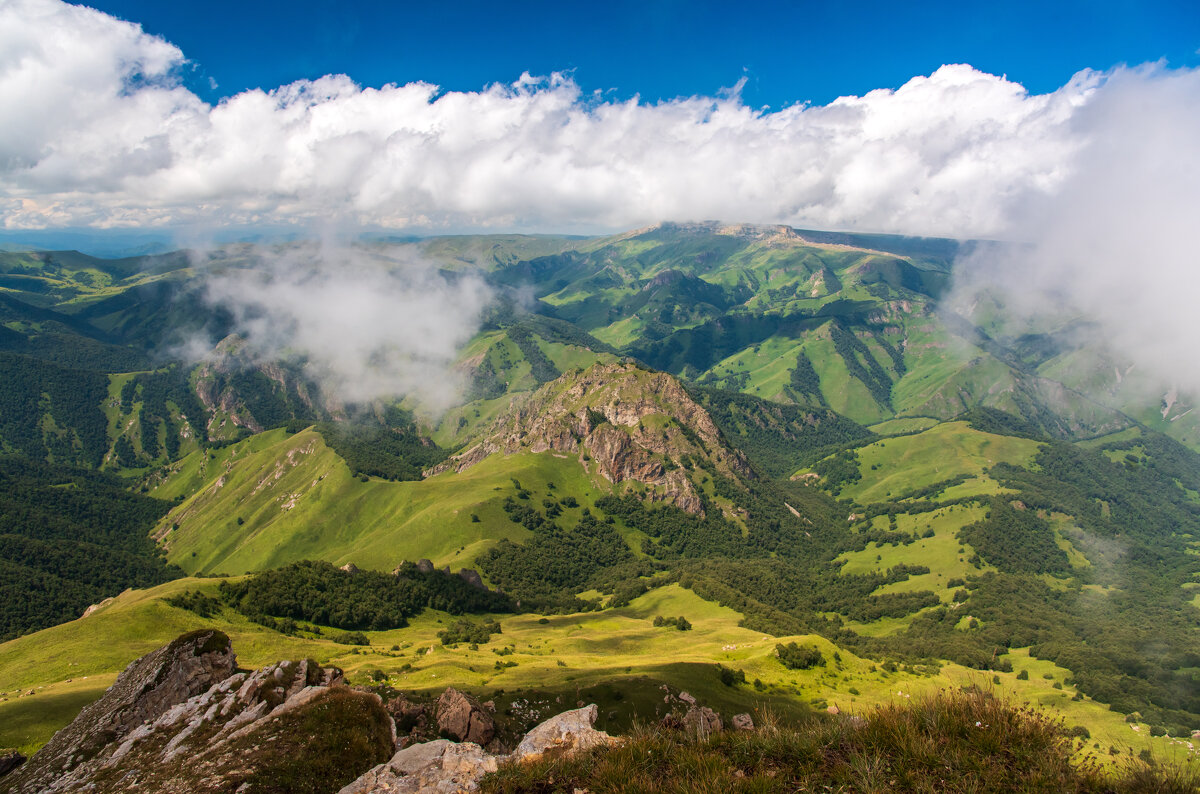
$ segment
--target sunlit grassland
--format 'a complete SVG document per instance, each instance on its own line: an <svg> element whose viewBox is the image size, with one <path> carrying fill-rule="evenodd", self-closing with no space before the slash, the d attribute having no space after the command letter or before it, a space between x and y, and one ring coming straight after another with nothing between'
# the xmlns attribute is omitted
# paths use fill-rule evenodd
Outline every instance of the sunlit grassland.
<svg viewBox="0 0 1200 794"><path fill-rule="evenodd" d="M651 709L662 700L659 684L686 691L727 715L738 711L787 713L806 706L820 709L832 704L849 713L952 686L993 686L1024 700L1054 708L1071 724L1087 724L1107 760L1108 746L1150 748L1162 756L1178 749L1168 741L1130 730L1120 716L1088 700L1072 701L1073 689L1053 690L1069 673L1047 662L1031 660L1021 651L1013 652L1014 673L993 675L952 665L885 670L880 663L857 656L817 636L771 637L737 626L740 616L674 584L650 591L622 609L567 615L498 615L503 631L478 648L441 646L436 634L457 617L428 610L403 629L367 633L372 644L365 648L335 644L324 636L289 637L256 625L227 608L210 620L167 605L162 597L188 590L217 591L217 579L184 579L144 591L126 592L91 616L0 644L0 744L32 751L102 691L129 662L193 628L216 627L230 634L240 667L251 669L285 658L310 658L344 669L352 683L366 683L376 670L397 690L434 694L451 685L489 695L503 689L505 701L532 692L559 694L566 709L582 690L603 686L607 692L627 692L629 708ZM803 671L786 670L773 655L776 643L793 641L818 647L826 664ZM686 616L695 628L687 632L652 625L655 615ZM715 663L745 672L748 684L730 687L721 684ZM1016 680L1016 672L1029 667L1029 681ZM497 670L497 662L517 663Z"/></svg>
<svg viewBox="0 0 1200 794"><path fill-rule="evenodd" d="M213 454L198 452L186 457L158 494L167 497L195 491L160 522L170 560L190 572L240 573L277 566L302 559L325 559L340 565L351 561L363 568L390 570L404 560L428 558L440 565L469 566L476 556L503 538L518 540L527 537L527 531L510 521L500 505L513 492L513 477L533 492L548 493L552 482L561 492L575 495L581 508L591 505L600 491L577 459L552 453L493 456L461 473L450 472L420 481L402 482L356 478L314 430L288 435L281 430L265 433Z"/></svg>
<svg viewBox="0 0 1200 794"><path fill-rule="evenodd" d="M894 386L892 392L893 404L898 413L927 414L949 418L962 412L976 402L1013 410L1007 405L1014 383L1011 371L1001 362L976 350L974 358L961 347L964 343L945 334L933 334L945 340L926 343L935 346L916 355L908 353L908 372ZM968 404L963 401L963 394L972 395ZM914 345L910 342L907 349L911 350Z"/></svg>
<svg viewBox="0 0 1200 794"><path fill-rule="evenodd" d="M938 424L939 420L929 417L896 417L898 418L883 421L869 426L869 430L878 435L884 436L904 434L926 430Z"/></svg>
<svg viewBox="0 0 1200 794"><path fill-rule="evenodd" d="M774 336L755 346L746 348L720 361L705 373L706 377L713 378L725 383L744 374L748 379L740 391L759 397L784 402L791 402L792 398L783 391L789 385L792 371L795 367L798 355L802 348L798 341L790 338Z"/></svg>
<svg viewBox="0 0 1200 794"><path fill-rule="evenodd" d="M830 408L861 424L872 424L892 417L892 412L877 403L863 383L849 373L843 360L837 353L826 325L807 334L803 349L813 365Z"/></svg>
<svg viewBox="0 0 1200 794"><path fill-rule="evenodd" d="M842 554L834 562L845 562L840 570L844 574L881 573L900 564L929 567L931 573L912 576L903 581L879 587L876 593L930 590L938 594L943 603L950 603L954 589L946 583L951 580L964 578L990 568L979 568L969 562L975 550L956 539L959 528L983 519L987 509L977 505L954 505L926 513L897 515L896 530L922 535L930 529L935 533L930 537L920 537L911 544L878 544L871 542L864 550ZM875 527L883 529L889 525L885 517L876 517L873 522ZM910 619L894 619L906 626Z"/></svg>
<svg viewBox="0 0 1200 794"><path fill-rule="evenodd" d="M915 435L885 439L858 449L862 480L845 486L841 495L863 504L901 497L908 492L965 474L975 479L947 491L943 498L950 498L996 492L999 487L984 474L985 469L1001 461L1020 466L1029 465L1040 446L1034 441L977 431L964 422L947 422Z"/></svg>

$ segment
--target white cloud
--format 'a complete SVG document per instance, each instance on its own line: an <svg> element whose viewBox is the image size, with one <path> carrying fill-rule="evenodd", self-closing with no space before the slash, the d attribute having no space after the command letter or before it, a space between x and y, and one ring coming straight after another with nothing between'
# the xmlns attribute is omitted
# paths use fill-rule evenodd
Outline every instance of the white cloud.
<svg viewBox="0 0 1200 794"><path fill-rule="evenodd" d="M468 274L448 279L408 247L382 251L325 243L260 250L252 267L212 271L206 277L207 300L230 311L252 354L266 361L302 357L308 375L321 384L325 393L347 403L408 395L435 415L459 401L464 384L454 365L458 349L477 331L481 315L493 295L480 279ZM191 347L195 354L206 349L212 340L196 340Z"/></svg>
<svg viewBox="0 0 1200 794"><path fill-rule="evenodd" d="M989 248L961 263L957 302L965 306L980 287L1002 290L1006 306L1033 316L1069 318L1081 315L1097 325L1095 342L1108 347L1121 359L1134 362L1154 380L1200 394L1200 371L1195 366L1195 352L1200 343L1200 317L1195 300L1200 290L1200 255L1194 241L1200 217L1200 71L1170 71L1156 65L1113 72L1089 102L1071 115L1069 130L1081 143L1070 163L1070 173L1052 193L1032 194L1012 210L1007 227L1025 243L1021 247Z"/></svg>
<svg viewBox="0 0 1200 794"><path fill-rule="evenodd" d="M570 78L530 78L473 92L445 92L423 82L364 90L342 75L241 93L211 107L181 86L174 76L185 61L178 48L102 13L52 0L0 0L0 217L4 226L224 224L328 221L426 229L453 228L587 229L628 227L655 221L718 218L822 227L968 236L1005 234L1016 207L1061 186L1083 141L1075 118L1109 83L1087 72L1052 94L1030 95L1018 84L957 64L899 87L841 99L824 106L794 106L771 112L748 108L735 91L653 104L583 94Z"/></svg>
<svg viewBox="0 0 1200 794"><path fill-rule="evenodd" d="M473 92L443 92L424 82L365 90L341 75L238 94L212 107L183 87L177 76L186 62L179 48L100 12L52 0L0 0L0 227L285 224L441 229L591 230L628 228L662 220L720 219L916 234L1009 238L1030 244L1018 254L977 260L975 271L1019 294L1057 295L1099 320L1115 346L1156 362L1161 372L1189 372L1200 333L1193 297L1200 285L1190 231L1200 213L1200 71L1153 66L1080 73L1056 92L1032 96L1020 85L963 65L948 65L893 90L879 90L818 106L796 105L771 112L746 107L736 90L652 104L585 94L568 76L531 77ZM1200 389L1200 376L1175 375Z"/></svg>

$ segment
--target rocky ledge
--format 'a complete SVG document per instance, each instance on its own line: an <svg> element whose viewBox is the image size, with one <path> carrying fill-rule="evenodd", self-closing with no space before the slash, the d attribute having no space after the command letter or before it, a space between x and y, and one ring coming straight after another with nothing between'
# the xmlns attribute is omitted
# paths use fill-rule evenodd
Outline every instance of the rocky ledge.
<svg viewBox="0 0 1200 794"><path fill-rule="evenodd" d="M507 761L534 761L548 754L567 754L620 741L593 727L597 716L597 706L593 704L560 714L540 724L526 735L512 754L492 754L475 742L455 742L444 739L416 744L401 749L387 762L372 769L341 790L338 794L415 794L419 792L468 792L477 790L481 779Z"/></svg>
<svg viewBox="0 0 1200 794"><path fill-rule="evenodd" d="M534 760L548 753L568 753L618 741L593 727L598 711L594 704L550 718L522 737L513 753L504 753L487 708L470 696L449 688L437 703L437 731L465 741L437 740L409 745L413 734L398 741L393 713L403 721L424 720L424 711L400 699L385 704L377 694L345 686L340 669L321 667L311 660L283 661L255 671L238 671L229 638L217 630L191 632L130 664L109 690L26 762L18 755L1 757L7 767L0 770L0 792L25 794L85 791L100 794L135 791L175 793L304 791L352 794L474 791L483 776L508 760Z"/></svg>
<svg viewBox="0 0 1200 794"><path fill-rule="evenodd" d="M105 694L56 735L26 763L0 780L0 791L26 794L85 791L103 794L138 790L160 792L229 792L277 791L280 780L313 780L331 792L353 779L365 768L389 758L394 751L394 726L378 696L341 686L341 672L335 668L323 669L311 661L286 661L252 672L238 671L228 637L215 630L192 632L132 663Z"/></svg>

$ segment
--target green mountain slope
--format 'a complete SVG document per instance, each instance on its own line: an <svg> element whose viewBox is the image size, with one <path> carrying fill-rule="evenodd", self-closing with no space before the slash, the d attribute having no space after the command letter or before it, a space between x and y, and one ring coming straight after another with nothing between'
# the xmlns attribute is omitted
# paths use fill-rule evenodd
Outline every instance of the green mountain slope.
<svg viewBox="0 0 1200 794"><path fill-rule="evenodd" d="M653 367L707 384L781 402L823 404L860 423L873 423L899 415L949 418L981 404L1032 418L1060 435L1100 435L1130 424L1110 404L1094 401L1075 377L1061 384L1031 361L962 318L945 312L937 301L947 286L954 245L947 241L918 241L799 232L783 227L662 224L653 228L573 244L561 252L515 261L503 257L487 264L493 281L500 286L532 288L539 301L538 312L567 321L602 342Z"/></svg>
<svg viewBox="0 0 1200 794"><path fill-rule="evenodd" d="M290 436L283 430L272 430L221 450L199 451L171 466L166 481L151 493L167 498L196 491L165 517L156 531L172 561L188 571L237 573L268 568L303 559L321 559L389 571L402 561L427 558L441 564L465 564L501 538L522 538L526 532L507 519L499 504L513 491L512 478L542 491L552 481L586 504L594 486L578 464L548 455L523 455L489 462L468 473L407 483L356 477L316 431L308 430Z"/></svg>
<svg viewBox="0 0 1200 794"><path fill-rule="evenodd" d="M373 634L371 651L354 655L311 631L287 638L223 608L205 619L160 602L183 584L130 594L94 616L38 635L65 653L99 630L119 637L99 676L154 637L206 620L244 634L259 654L291 648L420 689L454 681L473 688L627 686L647 708L662 696L642 697L673 675L714 701L747 704L767 692L794 706L877 702L896 690L988 681L1084 722L1097 740L1086 751L1108 759L1109 746L1166 749L1145 734L1200 729L1200 566L1200 456L1156 431L1196 444L1193 398L1154 386L1109 351L1075 318L1025 320L986 300L969 311L945 305L957 243L714 224L666 224L603 238L497 236L440 238L412 244L448 271L479 271L493 286L498 300L456 362L466 388L461 404L434 416L409 401L344 406L306 379L302 359L258 361L218 310L196 303L204 267L249 267L259 254L251 247L221 251L207 264L186 257L111 264L66 256L14 258L0 289L0 362L11 374L0 417L0 445L38 458L110 469L169 509L152 528L169 560L191 574L242 574L311 559L388 573L407 559L476 570L525 606L477 650L424 652L449 616L419 616L409 629ZM23 638L0 647L0 686L46 686L69 705L85 697L60 664L33 678L14 666L42 652ZM155 360L170 337L200 327L220 330L218 346L201 363ZM777 637L820 646L829 664L802 675L785 671L773 654ZM109 358L104 367L64 367L74 341ZM741 667L762 689L720 684L714 662ZM383 266L402 256L385 240L361 246ZM653 626L654 615L690 620L696 634ZM162 366L113 370L124 350ZM32 709L0 700L0 711L30 722ZM684 659L673 667L652 656L669 652Z"/></svg>
<svg viewBox="0 0 1200 794"><path fill-rule="evenodd" d="M390 686L418 695L438 694L448 685L493 696L499 713L520 701L532 722L561 710L564 700L584 698L601 706L599 728L627 731L635 715L662 713L664 695L684 691L725 714L769 709L787 719L833 703L851 711L978 682L975 672L952 664L936 669L901 666L893 672L813 634L770 637L738 626L739 615L675 585L652 589L619 609L543 618L533 614L500 615L503 632L477 647L440 645L437 635L452 618L429 610L402 629L369 633L369 647L345 646L310 632L290 637L252 623L228 607L206 619L163 600L191 590L217 594L218 581L186 578L148 590L127 592L84 618L0 645L0 693L34 692L24 697L0 695L0 744L32 751L105 689L128 662L188 630L216 626L235 641L240 665L254 668L285 658L310 658L345 669L352 683L368 683L378 675ZM1181 756L1169 739L1151 737L1144 723L1133 733L1122 717L1087 699L1072 701L1070 688L1054 689L1068 672L1054 665L1013 653L1013 672L998 673L1000 692L1051 708L1071 725L1086 724L1100 751L1087 744L1086 756L1105 761L1108 746L1150 750L1163 761ZM790 671L775 657L775 645L792 641L819 649L828 664ZM686 615L693 627L688 633L654 626L654 616ZM759 683L727 686L720 681L718 662ZM517 663L498 669L497 661Z"/></svg>

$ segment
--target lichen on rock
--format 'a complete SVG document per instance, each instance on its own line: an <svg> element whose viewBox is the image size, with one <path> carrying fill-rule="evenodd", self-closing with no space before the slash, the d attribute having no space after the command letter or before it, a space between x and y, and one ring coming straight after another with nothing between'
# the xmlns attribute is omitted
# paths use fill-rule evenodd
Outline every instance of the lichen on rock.
<svg viewBox="0 0 1200 794"><path fill-rule="evenodd" d="M0 791L27 794L84 791L106 794L136 790L163 792L269 792L294 790L288 780L316 781L331 792L392 753L395 741L394 726L378 696L347 689L337 668L322 668L311 660L284 661L253 672L239 672L227 635L210 630L189 633L131 664L101 699L87 708L22 767L0 780Z"/></svg>

